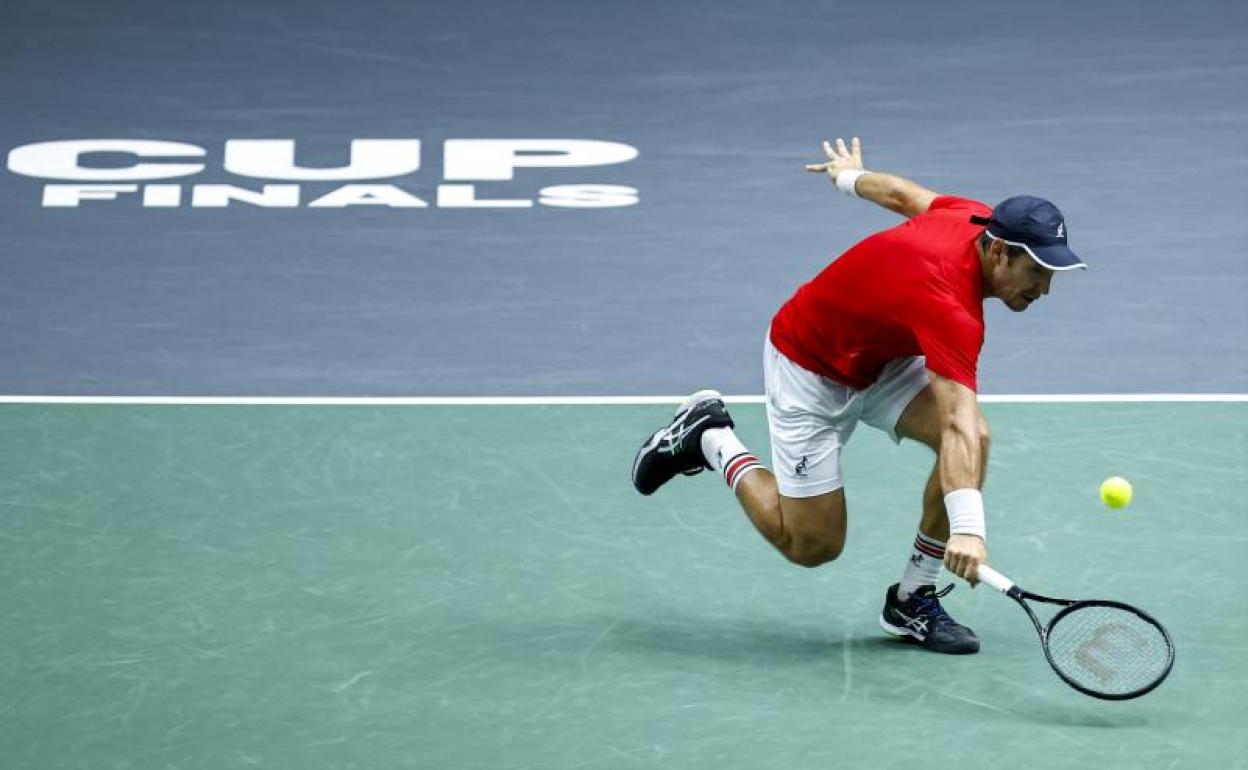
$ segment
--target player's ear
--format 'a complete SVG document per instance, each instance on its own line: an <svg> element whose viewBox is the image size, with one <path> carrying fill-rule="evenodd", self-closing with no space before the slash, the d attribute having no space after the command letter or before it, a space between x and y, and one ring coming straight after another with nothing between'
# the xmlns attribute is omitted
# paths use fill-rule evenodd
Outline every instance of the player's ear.
<svg viewBox="0 0 1248 770"><path fill-rule="evenodd" d="M998 256L998 249L1000 242L994 239L987 241L987 244L984 249L985 256L990 264L995 266Z"/></svg>
<svg viewBox="0 0 1248 770"><path fill-rule="evenodd" d="M990 260L994 265L999 264L1003 265L1008 264L1009 246L1005 242L998 240L992 240L990 248Z"/></svg>

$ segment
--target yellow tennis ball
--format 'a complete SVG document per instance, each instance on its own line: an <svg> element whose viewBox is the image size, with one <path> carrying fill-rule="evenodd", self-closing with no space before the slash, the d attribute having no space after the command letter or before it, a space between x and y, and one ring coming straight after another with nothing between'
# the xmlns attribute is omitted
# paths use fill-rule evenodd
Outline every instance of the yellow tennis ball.
<svg viewBox="0 0 1248 770"><path fill-rule="evenodd" d="M1100 495L1104 504L1111 508L1121 508L1126 506L1131 502L1133 491L1131 484L1124 478L1117 476L1113 476L1104 480L1100 488Z"/></svg>

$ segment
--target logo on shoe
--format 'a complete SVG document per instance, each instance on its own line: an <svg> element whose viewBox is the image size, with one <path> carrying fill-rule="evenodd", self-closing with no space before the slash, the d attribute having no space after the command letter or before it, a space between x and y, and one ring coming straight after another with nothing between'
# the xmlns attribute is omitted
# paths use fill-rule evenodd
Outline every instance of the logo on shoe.
<svg viewBox="0 0 1248 770"><path fill-rule="evenodd" d="M919 633L925 635L928 630L928 620L920 617L911 617L896 609L895 611L898 617L903 620L905 626Z"/></svg>
<svg viewBox="0 0 1248 770"><path fill-rule="evenodd" d="M700 418L690 424L675 424L663 438L659 448L660 452L673 455L678 454L683 448L684 440L700 426L710 419L709 415Z"/></svg>

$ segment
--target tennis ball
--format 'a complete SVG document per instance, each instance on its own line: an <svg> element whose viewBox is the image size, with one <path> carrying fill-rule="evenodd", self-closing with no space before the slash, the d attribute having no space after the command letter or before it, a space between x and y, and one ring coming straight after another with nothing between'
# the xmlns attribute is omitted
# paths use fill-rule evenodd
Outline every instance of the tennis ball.
<svg viewBox="0 0 1248 770"><path fill-rule="evenodd" d="M1104 504L1111 508L1121 508L1127 506L1131 501L1133 492L1131 484L1124 478L1117 476L1112 476L1103 481L1100 488L1100 495Z"/></svg>

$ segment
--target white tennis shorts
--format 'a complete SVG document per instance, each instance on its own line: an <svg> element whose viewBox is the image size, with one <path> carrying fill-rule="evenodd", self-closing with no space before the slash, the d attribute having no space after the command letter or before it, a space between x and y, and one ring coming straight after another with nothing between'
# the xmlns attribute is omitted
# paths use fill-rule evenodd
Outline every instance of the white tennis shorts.
<svg viewBox="0 0 1248 770"><path fill-rule="evenodd" d="M768 339L765 344L764 363L766 406L772 453L772 466L781 495L797 498L816 496L842 487L841 450L860 421L887 433L894 442L901 442L896 430L897 422L910 401L930 382L923 356L917 356L893 360L885 366L876 382L864 390L858 390L804 369L780 353Z"/></svg>

